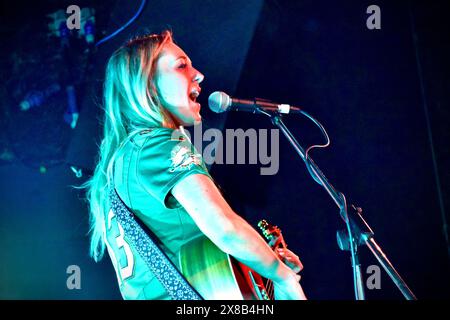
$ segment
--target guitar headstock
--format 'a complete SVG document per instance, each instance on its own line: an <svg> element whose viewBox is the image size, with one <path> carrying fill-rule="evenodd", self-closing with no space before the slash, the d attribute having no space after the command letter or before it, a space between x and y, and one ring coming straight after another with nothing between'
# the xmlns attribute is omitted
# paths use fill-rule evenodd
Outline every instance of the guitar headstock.
<svg viewBox="0 0 450 320"><path fill-rule="evenodd" d="M258 226L262 232L267 241L269 241L269 245L273 247L277 246L280 244L285 247L286 247L281 231L277 226L272 225L269 223L264 219L260 221L259 220Z"/></svg>

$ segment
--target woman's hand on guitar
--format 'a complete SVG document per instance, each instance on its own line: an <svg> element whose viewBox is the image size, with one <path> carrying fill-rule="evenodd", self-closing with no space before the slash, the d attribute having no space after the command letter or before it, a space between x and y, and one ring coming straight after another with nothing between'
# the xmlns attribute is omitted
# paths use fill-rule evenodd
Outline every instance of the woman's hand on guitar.
<svg viewBox="0 0 450 320"><path fill-rule="evenodd" d="M283 262L289 267L296 273L299 273L303 268L303 266L298 256L288 249L286 248L277 248L275 251Z"/></svg>

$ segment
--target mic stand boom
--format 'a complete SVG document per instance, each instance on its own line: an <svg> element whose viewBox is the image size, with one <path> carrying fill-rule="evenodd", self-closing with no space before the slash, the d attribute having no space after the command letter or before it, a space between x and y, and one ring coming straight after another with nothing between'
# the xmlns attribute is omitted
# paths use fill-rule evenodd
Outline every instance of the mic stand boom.
<svg viewBox="0 0 450 320"><path fill-rule="evenodd" d="M418 300L401 277L396 270L375 240L373 231L361 215L362 209L352 206L354 210L347 211L347 206L346 199L343 193L337 191L326 178L322 172L311 158L306 159L304 150L283 122L279 113L268 113L260 109L254 112L264 114L270 117L273 124L279 128L302 159L307 165L323 188L324 188L340 209L340 214L346 223L348 230L350 246L349 244L352 257L352 266L354 278L355 292L355 296L357 300L364 300L364 288L360 266L357 255L357 246L364 243L374 255L403 295L408 300Z"/></svg>

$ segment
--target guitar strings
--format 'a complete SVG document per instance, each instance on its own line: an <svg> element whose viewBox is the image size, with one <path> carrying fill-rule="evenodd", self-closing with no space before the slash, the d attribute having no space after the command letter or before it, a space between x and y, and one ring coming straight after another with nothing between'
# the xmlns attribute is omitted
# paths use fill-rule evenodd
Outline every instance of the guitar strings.
<svg viewBox="0 0 450 320"><path fill-rule="evenodd" d="M273 282L274 281L268 280L266 284L266 288L267 294L270 300L274 300L274 294L273 296L274 291Z"/></svg>

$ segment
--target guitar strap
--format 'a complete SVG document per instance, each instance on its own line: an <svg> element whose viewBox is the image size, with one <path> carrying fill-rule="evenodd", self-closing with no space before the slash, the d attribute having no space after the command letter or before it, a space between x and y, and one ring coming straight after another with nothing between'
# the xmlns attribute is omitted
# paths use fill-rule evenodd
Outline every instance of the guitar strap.
<svg viewBox="0 0 450 320"><path fill-rule="evenodd" d="M186 279L175 266L163 250L158 245L158 239L154 233L142 223L139 219L124 203L113 186L109 190L109 198L111 207L124 231L127 235L130 243L142 258L165 289L173 300L203 300L199 293L192 287Z"/></svg>

